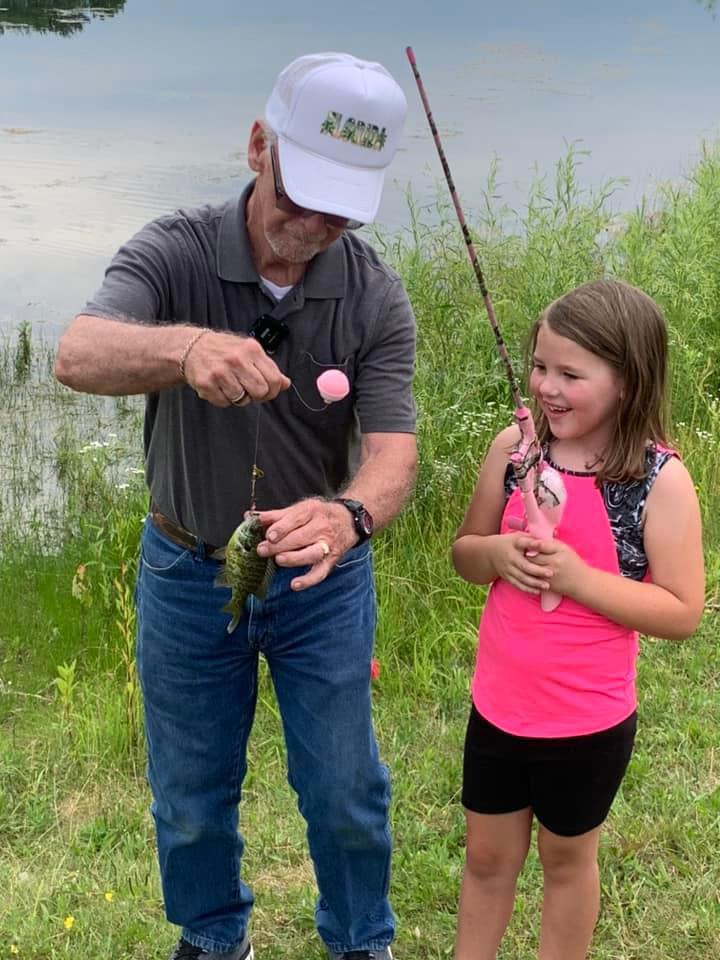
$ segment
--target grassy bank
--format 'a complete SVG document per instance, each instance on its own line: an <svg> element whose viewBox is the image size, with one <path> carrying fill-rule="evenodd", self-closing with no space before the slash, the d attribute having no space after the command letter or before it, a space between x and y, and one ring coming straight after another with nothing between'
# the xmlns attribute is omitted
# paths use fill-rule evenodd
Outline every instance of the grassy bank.
<svg viewBox="0 0 720 960"><path fill-rule="evenodd" d="M163 919L143 765L140 709L132 651L132 596L137 540L147 500L138 470L140 430L136 403L76 397L50 381L51 349L23 328L0 351L0 426L3 435L0 495L0 871L5 895L0 904L0 954L34 960L164 960L175 935ZM720 586L720 524L716 509L720 477L720 155L708 150L683 190L669 189L625 219L612 214L612 184L593 196L578 189L572 152L545 181L537 181L521 219L490 205L473 218L479 250L507 340L519 362L521 337L546 302L580 282L608 274L640 285L662 304L671 327L673 436L695 478L703 509L708 577L706 614L697 635L684 645L644 638L640 668L641 718L637 751L602 842L603 906L592 954L598 960L707 960L720 955L720 869L716 852L720 820L720 680L716 655ZM381 676L373 684L381 752L393 771L395 853L392 895L400 923L396 951L399 960L450 957L464 837L459 795L461 753L477 622L484 594L453 576L447 551L474 482L478 463L492 435L509 420L507 390L458 230L446 211L431 220L420 210L403 236L377 239L406 281L419 321L418 401L421 413L421 469L413 503L376 545ZM323 957L312 923L314 888L301 821L285 779L284 749L272 690L264 671L241 818L248 842L244 870L258 898L251 931L258 958ZM517 908L501 958L530 960L536 947L540 873L533 853L521 882Z"/></svg>

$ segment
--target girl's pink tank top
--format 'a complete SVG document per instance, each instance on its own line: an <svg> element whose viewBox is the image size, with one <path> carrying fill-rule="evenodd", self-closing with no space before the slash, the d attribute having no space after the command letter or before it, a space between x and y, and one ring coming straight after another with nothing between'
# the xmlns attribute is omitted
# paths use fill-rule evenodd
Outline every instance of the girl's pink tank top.
<svg viewBox="0 0 720 960"><path fill-rule="evenodd" d="M541 610L539 597L522 592L500 578L492 584L479 627L479 642L471 695L477 709L490 723L514 735L552 738L588 734L606 729L626 719L636 707L636 664L639 635L566 597L552 613ZM555 535L573 548L590 566L619 575L617 550L603 498L593 475L562 473L567 492L566 508ZM509 518L523 518L521 493L515 487L506 504L500 533L510 532Z"/></svg>

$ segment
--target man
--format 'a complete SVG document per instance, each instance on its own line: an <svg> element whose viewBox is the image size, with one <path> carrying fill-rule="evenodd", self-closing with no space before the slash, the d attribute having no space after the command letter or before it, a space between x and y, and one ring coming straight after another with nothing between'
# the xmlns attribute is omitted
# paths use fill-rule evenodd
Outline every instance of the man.
<svg viewBox="0 0 720 960"><path fill-rule="evenodd" d="M331 52L298 58L279 75L262 120L253 122L247 160L256 177L237 200L163 217L143 228L113 259L100 291L68 328L59 345L55 375L73 389L110 395L146 393L145 452L152 507L144 528L138 587L138 665L144 696L151 785L166 914L183 929L171 960L251 960L248 927L253 894L240 878L239 802L256 699L258 653L267 658L283 721L291 786L297 791L319 889L315 922L332 959L388 960L395 922L387 898L389 878L388 779L372 734L369 681L376 613L368 537L398 514L412 486L416 460L411 382L414 366L414 319L400 280L351 229L376 217L385 170L397 148L407 107L401 89L382 66ZM266 533L257 553L274 558L278 568L264 600L249 597L238 628L228 633L227 591L213 585L221 564L214 556L255 501ZM328 368L344 371L351 385L349 396L328 406L317 391L317 376Z"/></svg>

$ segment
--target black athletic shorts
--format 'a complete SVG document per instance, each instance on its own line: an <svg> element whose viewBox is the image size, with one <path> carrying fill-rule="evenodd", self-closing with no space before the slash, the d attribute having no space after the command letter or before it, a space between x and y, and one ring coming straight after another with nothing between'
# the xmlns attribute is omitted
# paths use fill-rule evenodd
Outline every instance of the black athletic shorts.
<svg viewBox="0 0 720 960"><path fill-rule="evenodd" d="M468 811L484 814L508 813L531 807L540 824L559 836L578 836L600 825L606 818L630 760L634 742L637 718L635 712L618 725L598 733L560 738L536 738L517 736L504 732L484 719L472 705L465 741L462 802Z"/></svg>

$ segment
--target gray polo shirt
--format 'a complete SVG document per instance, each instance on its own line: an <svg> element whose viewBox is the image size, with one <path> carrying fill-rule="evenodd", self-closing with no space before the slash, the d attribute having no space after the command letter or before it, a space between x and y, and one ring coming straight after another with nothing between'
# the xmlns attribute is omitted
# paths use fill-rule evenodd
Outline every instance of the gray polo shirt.
<svg viewBox="0 0 720 960"><path fill-rule="evenodd" d="M241 196L222 205L180 211L149 223L117 252L106 273L102 286L83 311L87 314L157 324L188 324L247 334L258 317L268 313L286 322L291 332L272 357L294 384L271 403L220 409L201 399L186 385L147 395L144 434L147 482L156 508L214 546L225 543L249 506L253 462L264 472L255 489L259 509L281 508L309 495L332 496L342 489L358 467L362 432L415 432L415 409L411 387L414 370L415 321L400 279L363 240L348 231L310 263L304 277L278 304L261 284L251 257L245 221L245 202L252 188L250 183ZM328 367L345 371L352 387L348 398L326 406L316 388L316 377ZM257 457L253 454L259 425Z"/></svg>

